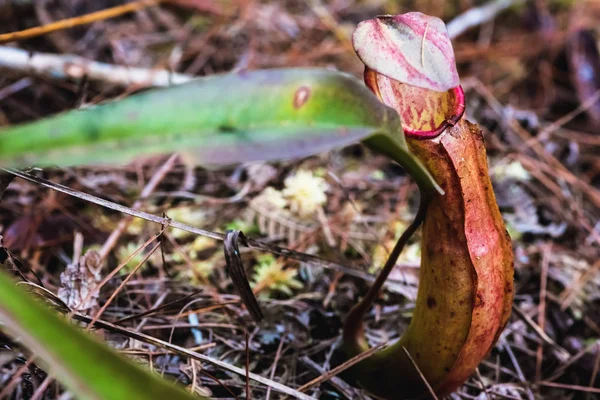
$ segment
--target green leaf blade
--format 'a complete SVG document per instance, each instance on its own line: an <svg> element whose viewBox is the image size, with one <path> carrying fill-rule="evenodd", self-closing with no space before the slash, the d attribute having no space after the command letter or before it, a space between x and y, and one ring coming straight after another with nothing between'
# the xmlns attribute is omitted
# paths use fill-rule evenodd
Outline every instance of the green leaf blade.
<svg viewBox="0 0 600 400"><path fill-rule="evenodd" d="M17 338L47 367L49 372L55 376L81 399L100 400L140 400L153 398L175 400L187 400L198 399L182 389L153 374L128 360L67 321L56 313L32 298L20 288L2 271L0 271L0 328L6 329Z"/></svg>
<svg viewBox="0 0 600 400"><path fill-rule="evenodd" d="M386 135L396 148L394 161L424 170L419 176L429 175L407 149L398 115L394 110L382 104L361 82L346 74L322 69L274 69L212 76L169 88L149 91L107 104L65 113L41 121L8 128L0 132L0 166L8 167L124 163L142 155L181 152L187 161L202 165L226 165L259 160L279 160L303 157L346 145L377 135ZM430 177L426 179L424 187L435 187Z"/></svg>

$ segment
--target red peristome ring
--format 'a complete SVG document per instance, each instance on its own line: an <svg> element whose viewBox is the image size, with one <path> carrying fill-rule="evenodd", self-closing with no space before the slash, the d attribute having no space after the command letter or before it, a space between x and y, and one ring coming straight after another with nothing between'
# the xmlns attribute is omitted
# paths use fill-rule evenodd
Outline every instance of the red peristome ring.
<svg viewBox="0 0 600 400"><path fill-rule="evenodd" d="M465 106L464 92L461 85L451 89L447 92L452 100L450 110L445 117L443 121L433 129L424 130L422 129L416 129L406 123L404 117L402 124L403 129L407 137L418 139L429 139L437 137L447 128L456 124L464 114ZM422 91L426 93L428 89L422 89L395 81L367 67L364 72L364 79L365 83L375 94L379 99L387 105L395 109L402 116L407 110L401 107L409 102L402 96L411 90L399 90L393 94L398 96L390 95L388 90L386 97L382 91L378 78L381 77L385 79L384 84L385 89L390 87L385 85L391 82L397 82L397 88L404 87ZM412 115L409 111L408 115Z"/></svg>
<svg viewBox="0 0 600 400"><path fill-rule="evenodd" d="M418 139L429 139L437 137L447 129L448 127L453 126L461 119L465 111L465 105L464 92L461 86L457 86L449 91L454 95L455 101L455 105L453 114L442 122L436 129L427 131L420 130L416 130L402 123L403 128L406 136Z"/></svg>

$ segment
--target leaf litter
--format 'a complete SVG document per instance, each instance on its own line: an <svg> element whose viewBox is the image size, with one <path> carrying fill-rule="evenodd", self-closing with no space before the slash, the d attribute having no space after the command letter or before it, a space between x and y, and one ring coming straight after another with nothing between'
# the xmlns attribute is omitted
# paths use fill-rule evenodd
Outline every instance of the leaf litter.
<svg viewBox="0 0 600 400"><path fill-rule="evenodd" d="M118 330L103 329L103 336L112 346L142 355L154 369L200 393L210 393L215 398L247 397L245 377L155 342L128 336L137 330L159 340L190 349L233 366L244 367L248 350L250 371L296 389L334 367L330 356L337 342L343 317L368 287L368 278L391 245L399 225L415 212L415 187L398 167L357 145L296 162L249 165L223 171L192 169L177 162L161 175L155 189L138 204L139 209L213 231L241 230L246 236L322 257L352 269L353 275L279 257L239 248L240 265L259 288L259 304L266 317L260 324L253 322L225 268L221 242L165 229L157 252L132 276L101 316L108 322L122 320ZM600 66L598 58L600 9L596 1L538 2L518 5L453 39L470 117L483 126L495 190L515 245L517 294L514 313L498 346L457 394L461 398L528 398L532 393L542 398L597 398L600 339L600 211L600 139L596 136ZM353 2L344 0L321 3L327 13L304 2L224 2L214 6L192 1L189 10L167 5L14 44L27 51L75 54L97 61L147 68L164 67L190 75L284 66L325 66L361 75L361 62L345 45L356 23L377 15L417 10L450 20L462 11L477 10L479 2L445 2L443 15L437 1L410 2L402 7L392 2ZM126 217L121 214L16 178L4 192L0 220L5 245L22 277L60 297L65 305L92 318L128 275L116 274L98 289L98 283L162 226L135 218L122 232L100 264L94 261L97 250ZM126 95L139 89L116 84L41 78L25 70L3 73L0 79L0 125L12 124ZM157 157L122 167L34 171L43 178L131 207L166 159ZM367 336L373 344L395 341L410 319L417 283L418 237L392 275L394 279L367 318ZM56 0L38 3L26 1L0 5L0 26L8 32L108 7L113 3ZM10 385L12 398L30 398L48 375L34 365L21 369L28 357L19 344L1 334L0 388ZM287 180L303 171L319 171L327 190L310 213L282 202ZM353 392L332 380L307 390L310 397L349 399ZM265 398L268 385L250 383L253 398ZM58 398L64 389L53 381L45 391L46 398ZM544 261L548 269L546 291L541 293ZM536 362L541 363L541 376L536 376ZM541 295L547 303L540 315ZM266 207L263 199L276 199Z"/></svg>

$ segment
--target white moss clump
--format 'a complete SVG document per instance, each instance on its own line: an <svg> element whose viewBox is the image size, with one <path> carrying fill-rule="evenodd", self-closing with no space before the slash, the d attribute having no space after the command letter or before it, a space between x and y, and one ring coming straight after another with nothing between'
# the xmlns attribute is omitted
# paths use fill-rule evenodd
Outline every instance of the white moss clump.
<svg viewBox="0 0 600 400"><path fill-rule="evenodd" d="M284 183L285 187L282 192L283 196L288 202L291 211L302 217L306 217L312 215L317 209L325 204L327 200L326 192L329 187L323 178L315 176L312 172L305 170L298 170L296 174L285 179Z"/></svg>

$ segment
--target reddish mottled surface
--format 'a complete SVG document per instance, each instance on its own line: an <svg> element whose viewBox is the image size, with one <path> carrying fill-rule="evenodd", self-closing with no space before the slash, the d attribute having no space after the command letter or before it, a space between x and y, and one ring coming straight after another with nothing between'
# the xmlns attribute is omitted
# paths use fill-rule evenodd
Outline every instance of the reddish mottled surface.
<svg viewBox="0 0 600 400"><path fill-rule="evenodd" d="M429 16L416 12L393 16L382 16L362 22L357 26L353 36L353 44L358 55L366 66L392 79L418 87L439 92L445 92L459 85L459 78L457 73L452 45L444 24L439 18Z"/></svg>
<svg viewBox="0 0 600 400"><path fill-rule="evenodd" d="M488 173L486 154L481 133L478 127L463 120L454 127L447 130L440 139L440 145L444 147L460 181L464 214L464 228L466 243L477 278L472 289L475 293L474 304L468 337L450 373L436 389L441 394L446 394L454 390L466 380L489 351L503 328L509 315L512 302L513 270L513 258L511 242L506 233L505 227L495 199Z"/></svg>
<svg viewBox="0 0 600 400"><path fill-rule="evenodd" d="M464 93L462 87L458 86L442 93L405 84L378 73L366 66L364 76L367 86L377 94L385 104L395 109L401 116L403 129L406 136L422 139L432 138L437 136L450 126L455 125L464 114L465 108Z"/></svg>

